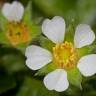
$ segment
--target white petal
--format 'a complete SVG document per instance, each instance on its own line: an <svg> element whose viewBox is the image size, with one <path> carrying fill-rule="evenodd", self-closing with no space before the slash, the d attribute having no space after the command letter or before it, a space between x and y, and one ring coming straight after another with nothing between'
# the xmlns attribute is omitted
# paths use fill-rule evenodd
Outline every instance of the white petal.
<svg viewBox="0 0 96 96"><path fill-rule="evenodd" d="M96 54L91 54L93 55L88 55L81 58L79 61L77 66L81 73L85 76L91 76L95 74L96 72Z"/></svg>
<svg viewBox="0 0 96 96"><path fill-rule="evenodd" d="M55 90L59 92L65 91L68 87L69 85L69 83L67 79L67 75L66 71L65 71L62 69L56 69L56 70L50 73L46 76L45 75L44 82L44 83L47 89L48 88L50 90Z"/></svg>
<svg viewBox="0 0 96 96"><path fill-rule="evenodd" d="M45 49L42 48L34 45L27 47L25 54L26 58L27 56L26 64L30 69L35 70L42 68L44 66L52 61L52 56L50 52Z"/></svg>
<svg viewBox="0 0 96 96"><path fill-rule="evenodd" d="M85 24L81 24L77 26L74 38L74 44L76 48L80 48L86 46L86 45L90 45L95 39L95 35L93 31L92 30L89 25Z"/></svg>
<svg viewBox="0 0 96 96"><path fill-rule="evenodd" d="M20 22L19 21L21 20L24 13L24 8L22 4L19 2L15 1L11 4L7 3L5 3L2 9L2 12L6 18L10 21Z"/></svg>
<svg viewBox="0 0 96 96"><path fill-rule="evenodd" d="M65 22L63 18L59 16L55 16L52 20L47 19L45 20L44 21L42 25L42 31L44 34L45 35L52 41L55 43L62 43L64 41L65 29Z"/></svg>
<svg viewBox="0 0 96 96"><path fill-rule="evenodd" d="M12 7L13 11L12 9L13 17L14 21L19 22L22 18L24 12L24 8L22 4L19 2L14 1L12 4Z"/></svg>
<svg viewBox="0 0 96 96"><path fill-rule="evenodd" d="M2 9L2 12L5 17L10 21L12 20L11 15L10 17L11 13L10 15L11 7L10 8L11 4L7 3L5 3Z"/></svg>

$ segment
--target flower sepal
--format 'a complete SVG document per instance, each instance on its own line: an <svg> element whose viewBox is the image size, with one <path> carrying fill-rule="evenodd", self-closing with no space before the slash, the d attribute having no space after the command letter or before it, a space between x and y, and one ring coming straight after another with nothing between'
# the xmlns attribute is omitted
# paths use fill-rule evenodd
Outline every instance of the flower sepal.
<svg viewBox="0 0 96 96"><path fill-rule="evenodd" d="M36 74L35 72L35 76L45 76L47 74L51 72L55 69L56 69L56 68L55 64L52 63L54 62L50 63L39 70L38 70Z"/></svg>
<svg viewBox="0 0 96 96"><path fill-rule="evenodd" d="M2 31L6 31L7 30L7 26L8 20L6 19L2 13L1 9L0 12L0 29L2 29Z"/></svg>
<svg viewBox="0 0 96 96"><path fill-rule="evenodd" d="M5 35L7 30L8 21L4 16L1 11L0 9L0 43L5 44L9 44L9 42L6 37Z"/></svg>
<svg viewBox="0 0 96 96"><path fill-rule="evenodd" d="M31 23L32 25L32 1L30 0L27 5L25 9L24 15L22 19L23 22L25 22L30 25Z"/></svg>
<svg viewBox="0 0 96 96"><path fill-rule="evenodd" d="M55 45L52 41L47 38L43 36L40 36L40 45L44 48L52 52L54 50L52 49Z"/></svg>
<svg viewBox="0 0 96 96"><path fill-rule="evenodd" d="M67 71L68 75L68 79L70 84L75 86L81 89L82 89L81 84L82 80L82 76L78 69L76 68L72 69Z"/></svg>

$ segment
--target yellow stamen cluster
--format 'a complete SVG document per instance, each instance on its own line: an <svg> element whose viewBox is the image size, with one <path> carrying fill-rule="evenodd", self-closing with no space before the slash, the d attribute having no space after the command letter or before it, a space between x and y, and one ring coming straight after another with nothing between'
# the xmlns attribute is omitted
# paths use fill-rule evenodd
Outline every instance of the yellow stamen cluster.
<svg viewBox="0 0 96 96"><path fill-rule="evenodd" d="M53 48L53 54L54 62L57 66L58 68L67 69L65 70L70 69L71 69L75 67L78 59L78 55L76 50L72 44L73 43L66 42L65 43L59 44L58 44L54 47Z"/></svg>
<svg viewBox="0 0 96 96"><path fill-rule="evenodd" d="M29 32L30 34L29 29L25 24L21 23L9 23L8 26L8 30L7 34L6 34L9 40L13 46L16 46L17 44L24 43L30 40L30 36Z"/></svg>

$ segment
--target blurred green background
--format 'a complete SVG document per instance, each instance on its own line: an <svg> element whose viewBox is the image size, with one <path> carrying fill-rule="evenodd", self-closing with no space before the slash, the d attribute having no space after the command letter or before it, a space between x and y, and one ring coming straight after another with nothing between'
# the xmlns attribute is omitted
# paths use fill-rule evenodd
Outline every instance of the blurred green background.
<svg viewBox="0 0 96 96"><path fill-rule="evenodd" d="M33 75L37 72L30 70L30 69L26 67L25 62L26 59L24 55L22 52L16 49L11 47L7 47L4 45L0 44L0 96L96 96L96 75L87 78L83 78L82 86L82 90L74 86L70 86L70 87L67 91L60 93L53 91L48 91L45 87L42 81L43 79L43 77L35 76ZM46 18L51 18L54 16L58 15L64 17L66 22L67 26L69 26L72 24L75 26L79 24L80 23L85 23L90 25L96 34L96 0L31 0L32 2L32 22L33 22L39 26L41 26L41 24L45 17ZM0 0L0 7L2 7L3 3L7 2L11 2L14 0ZM29 1L30 0L17 0L20 1L26 8L26 6ZM94 47L92 52L96 53L96 47L94 43Z"/></svg>

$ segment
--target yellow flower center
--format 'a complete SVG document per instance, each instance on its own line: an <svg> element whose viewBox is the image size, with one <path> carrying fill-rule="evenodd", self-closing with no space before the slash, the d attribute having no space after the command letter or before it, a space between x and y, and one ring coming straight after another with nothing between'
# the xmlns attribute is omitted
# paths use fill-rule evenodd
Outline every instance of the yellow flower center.
<svg viewBox="0 0 96 96"><path fill-rule="evenodd" d="M53 56L54 60L53 60L57 67L60 68L65 69L66 70L71 69L75 67L78 59L78 56L77 51L72 44L73 43L66 42L65 43L59 44L58 44L54 47L53 48Z"/></svg>
<svg viewBox="0 0 96 96"><path fill-rule="evenodd" d="M9 40L13 46L16 46L18 44L25 43L29 41L30 40L30 36L29 32L30 34L29 29L25 24L21 23L9 23L8 26L8 30L7 34L6 34Z"/></svg>

